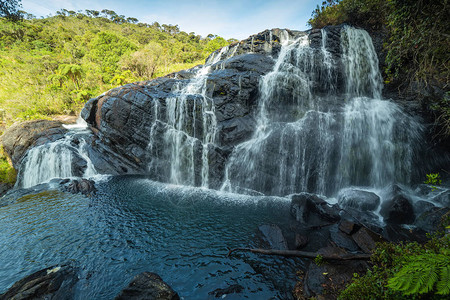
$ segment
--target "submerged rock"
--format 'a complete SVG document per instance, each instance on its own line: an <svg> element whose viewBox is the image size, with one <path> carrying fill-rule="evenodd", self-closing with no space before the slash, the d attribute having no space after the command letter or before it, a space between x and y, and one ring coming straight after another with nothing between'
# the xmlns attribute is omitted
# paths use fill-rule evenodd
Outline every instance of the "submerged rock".
<svg viewBox="0 0 450 300"><path fill-rule="evenodd" d="M226 295L234 293L241 293L244 289L244 287L238 284L234 284L229 286L226 288L222 288L224 289L219 288L211 292L209 292L210 295L214 295L214 297L218 298L222 298L226 297Z"/></svg>
<svg viewBox="0 0 450 300"><path fill-rule="evenodd" d="M0 295L0 300L7 300L11 299L20 300L30 299L41 300L66 300L73 299L73 288L78 279L75 269L67 265L63 265L61 266L55 266L44 269L34 273L14 283L12 287L7 290L4 294Z"/></svg>
<svg viewBox="0 0 450 300"><path fill-rule="evenodd" d="M143 273L136 275L127 287L123 290L120 293L114 300L179 300L180 298L176 292L166 283L162 279L160 276L155 273L147 272L143 272Z"/></svg>

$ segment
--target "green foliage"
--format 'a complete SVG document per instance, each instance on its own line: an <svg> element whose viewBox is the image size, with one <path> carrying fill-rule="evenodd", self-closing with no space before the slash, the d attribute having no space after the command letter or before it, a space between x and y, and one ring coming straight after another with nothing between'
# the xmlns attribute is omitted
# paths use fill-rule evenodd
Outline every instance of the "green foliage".
<svg viewBox="0 0 450 300"><path fill-rule="evenodd" d="M449 250L450 242L450 236L437 233L426 244L422 245L415 242L394 244L395 243L384 243L378 244L371 258L374 267L363 276L355 276L351 284L340 294L339 299L445 299L449 293L450 281L450 272L449 268L450 264L450 254Z"/></svg>
<svg viewBox="0 0 450 300"><path fill-rule="evenodd" d="M15 170L10 164L4 152L3 147L0 147L0 183L6 183L13 184L15 183L17 174Z"/></svg>
<svg viewBox="0 0 450 300"><path fill-rule="evenodd" d="M323 258L320 254L318 255L314 258L314 260L315 264L319 266L323 265L324 264L324 260Z"/></svg>
<svg viewBox="0 0 450 300"><path fill-rule="evenodd" d="M201 64L209 53L229 43L218 37L212 39L181 31L177 25L139 23L136 18L128 18L108 9L100 11L88 10L84 13L61 9L56 16L38 19L26 14L28 19L17 22L12 22L4 18L0 18L0 92L0 109L4 109L7 125L19 119L48 118L53 115L75 113L79 111L89 97L97 95L116 86L136 81L147 80Z"/></svg>
<svg viewBox="0 0 450 300"><path fill-rule="evenodd" d="M364 27L370 29L378 29L382 27L385 21L386 16L388 12L388 0L326 0L312 12L312 17L308 22L309 25L316 28L321 28L327 25L335 25L343 23L347 23L352 25Z"/></svg>
<svg viewBox="0 0 450 300"><path fill-rule="evenodd" d="M429 173L431 174L426 174L427 180L423 183L431 185L433 191L437 188L436 186L441 184L442 182L441 178L439 173Z"/></svg>
<svg viewBox="0 0 450 300"><path fill-rule="evenodd" d="M404 295L421 294L426 294L435 289L437 295L448 295L450 292L450 253L442 254L428 253L407 258L405 263L401 269L393 277L388 280L388 287L397 291L401 291Z"/></svg>
<svg viewBox="0 0 450 300"><path fill-rule="evenodd" d="M205 50L207 54L209 54L214 51L218 49L228 45L229 43L224 38L220 37L215 37L215 38L209 41L206 46L204 50Z"/></svg>

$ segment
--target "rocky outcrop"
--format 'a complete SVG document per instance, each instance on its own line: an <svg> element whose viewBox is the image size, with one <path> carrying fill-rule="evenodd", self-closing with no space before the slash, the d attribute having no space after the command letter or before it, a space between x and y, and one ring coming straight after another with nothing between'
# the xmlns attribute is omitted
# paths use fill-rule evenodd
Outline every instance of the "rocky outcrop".
<svg viewBox="0 0 450 300"><path fill-rule="evenodd" d="M5 293L0 295L0 300L7 300L11 299L22 300L28 299L41 300L53 300L51 299L60 300L73 299L73 288L78 279L75 268L66 265L61 266L54 266L36 272L14 283L12 287L8 289Z"/></svg>
<svg viewBox="0 0 450 300"><path fill-rule="evenodd" d="M5 151L11 160L14 168L18 170L22 159L30 147L34 147L57 140L62 138L67 131L62 125L62 123L58 121L40 120L34 120L15 124L8 128L1 137L0 141Z"/></svg>
<svg viewBox="0 0 450 300"><path fill-rule="evenodd" d="M123 290L120 293L114 300L179 300L180 298L176 292L166 283L162 279L160 276L155 273L147 272L143 272L143 273L136 275L127 287Z"/></svg>

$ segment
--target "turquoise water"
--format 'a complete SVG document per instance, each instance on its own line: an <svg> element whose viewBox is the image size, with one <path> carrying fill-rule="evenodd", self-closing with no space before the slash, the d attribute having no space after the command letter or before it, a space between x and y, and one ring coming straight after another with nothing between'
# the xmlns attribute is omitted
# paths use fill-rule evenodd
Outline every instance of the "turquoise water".
<svg viewBox="0 0 450 300"><path fill-rule="evenodd" d="M235 283L244 286L243 294L229 294L226 299L288 299L295 281L295 272L303 263L299 260L254 255L249 253L238 253L227 259L227 247L259 247L261 242L257 235L258 225L276 223L283 227L288 225L289 215L289 202L287 198L255 197L222 193L210 190L167 185L150 181L144 177L130 176L119 176L97 184L98 191L94 197L89 198L53 190L21 197L16 203L0 207L0 294L16 281L33 272L52 265L70 263L80 269L80 280L76 286L76 299L112 299L128 284L135 275L144 271L156 272L185 299L213 299L209 292Z"/></svg>

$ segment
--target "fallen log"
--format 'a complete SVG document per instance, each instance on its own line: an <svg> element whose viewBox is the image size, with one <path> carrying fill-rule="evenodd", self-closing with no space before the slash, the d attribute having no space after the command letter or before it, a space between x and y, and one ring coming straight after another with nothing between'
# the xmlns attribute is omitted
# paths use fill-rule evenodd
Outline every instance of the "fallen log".
<svg viewBox="0 0 450 300"><path fill-rule="evenodd" d="M333 255L335 254L327 255L316 252L311 252L292 250L280 250L270 249L248 248L236 248L232 249L230 248L226 248L229 250L227 256L228 257L234 252L239 251L250 252L258 254L271 255L283 256L288 257L298 257L314 259L320 255L324 260L338 260L342 261L349 260L369 260L372 254L351 254L351 253L344 255Z"/></svg>

